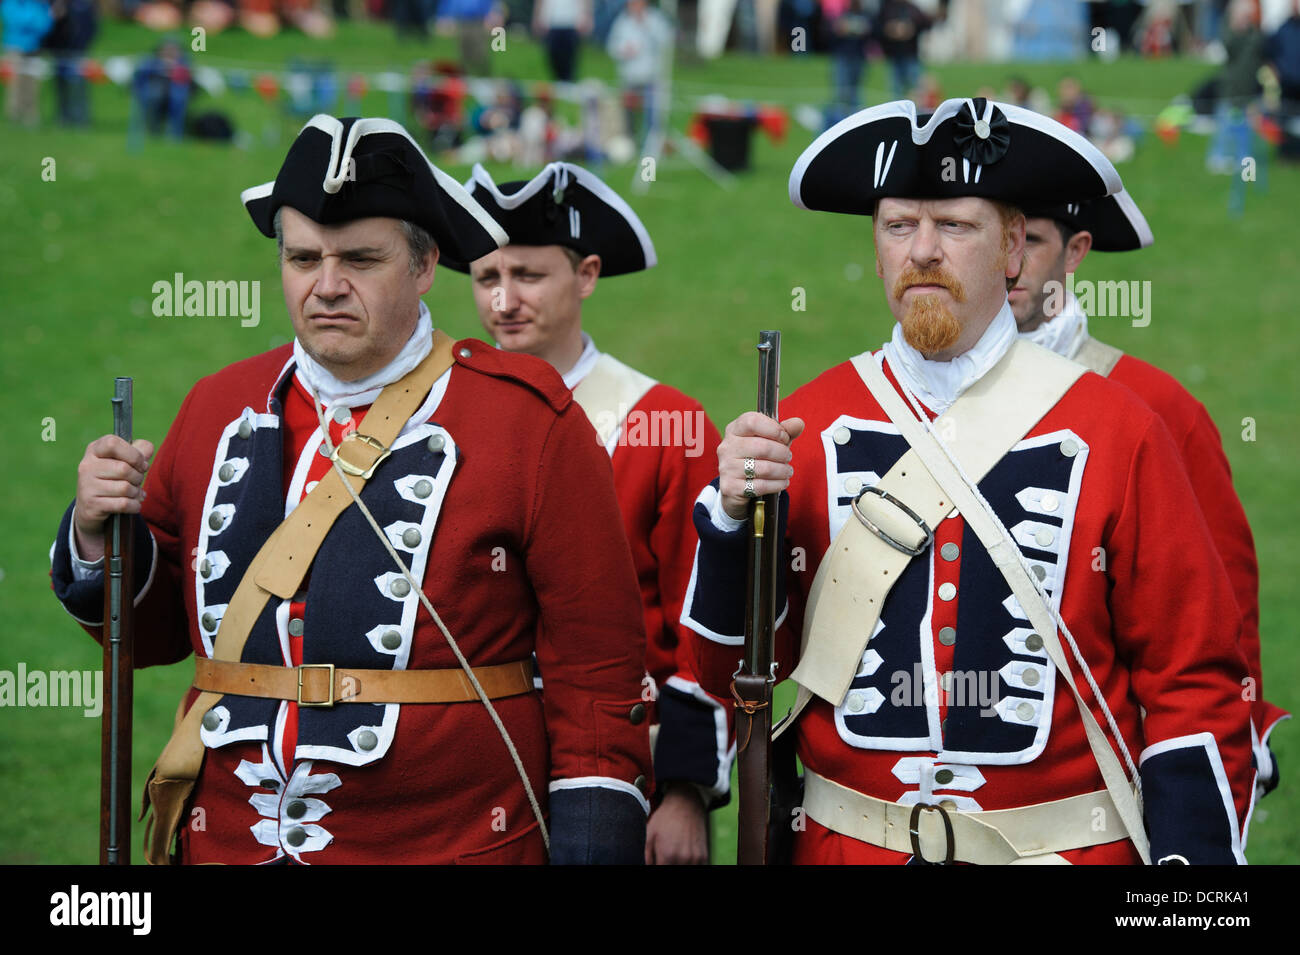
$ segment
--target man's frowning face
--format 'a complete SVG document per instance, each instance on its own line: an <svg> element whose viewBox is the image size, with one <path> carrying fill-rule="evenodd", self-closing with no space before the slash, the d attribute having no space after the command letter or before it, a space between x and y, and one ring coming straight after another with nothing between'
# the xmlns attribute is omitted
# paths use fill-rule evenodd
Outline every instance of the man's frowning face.
<svg viewBox="0 0 1300 955"><path fill-rule="evenodd" d="M878 202L874 217L877 275L882 278L889 307L911 345L933 360L948 360L967 351L981 337L1007 297L1006 279L1015 276L1024 248L1024 218L1016 213L1006 220L1000 207L987 199L971 198L920 200L886 198Z"/></svg>
<svg viewBox="0 0 1300 955"><path fill-rule="evenodd" d="M280 264L285 300L297 338L309 355L342 381L355 381L377 372L394 359L413 333L419 316L419 299L430 289L438 256L436 248L427 256L418 271L411 272L408 242L399 220L388 218L365 218L338 225L323 226L287 205L280 210L284 249Z"/></svg>

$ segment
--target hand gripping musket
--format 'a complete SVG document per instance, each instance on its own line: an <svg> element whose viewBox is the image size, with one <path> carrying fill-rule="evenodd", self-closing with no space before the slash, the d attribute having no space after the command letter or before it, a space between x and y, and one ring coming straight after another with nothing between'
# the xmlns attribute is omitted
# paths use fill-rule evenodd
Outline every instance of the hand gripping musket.
<svg viewBox="0 0 1300 955"><path fill-rule="evenodd" d="M111 515L105 526L105 589L103 659L104 681L107 697L102 719L101 753L100 865L129 865L129 856L133 689L133 527L134 520L130 514ZM115 395L113 399L114 434L130 443L132 439L132 379L119 377L115 382Z"/></svg>
<svg viewBox="0 0 1300 955"><path fill-rule="evenodd" d="M738 805L738 864L766 865L770 801L771 751L771 706L775 667L773 661L776 608L776 574L780 533L779 518L779 494L769 494L752 502L747 549L748 566L744 658L734 676L732 690L737 710L736 725L739 794ZM762 331L758 345L759 363L758 412L777 420L780 332Z"/></svg>

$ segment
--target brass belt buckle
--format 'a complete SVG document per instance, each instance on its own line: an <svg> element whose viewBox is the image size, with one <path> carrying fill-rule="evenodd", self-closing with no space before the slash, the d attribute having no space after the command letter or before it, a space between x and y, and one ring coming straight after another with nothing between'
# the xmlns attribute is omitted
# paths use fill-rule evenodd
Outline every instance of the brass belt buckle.
<svg viewBox="0 0 1300 955"><path fill-rule="evenodd" d="M304 664L297 667L298 673L298 690L297 703L302 706L331 708L334 704L334 687L335 665L331 663L324 664ZM329 686L328 699L321 701L306 701L302 698L303 694L303 671L307 669L323 669L328 671Z"/></svg>
<svg viewBox="0 0 1300 955"><path fill-rule="evenodd" d="M933 531L915 511L891 494L875 486L863 488L854 498L851 505L853 511L858 520L870 531L891 547L910 556L918 556L933 543ZM896 506L915 522L924 535L924 539L914 547L897 540L875 524L860 510L859 501L867 493L876 494L886 501Z"/></svg>
<svg viewBox="0 0 1300 955"><path fill-rule="evenodd" d="M359 476L366 480L370 479L378 465L384 461L391 453L390 449L386 447L374 437L353 431L349 438L359 441L380 452L380 455L369 468L363 469L346 461L340 456L340 452L347 438L340 442L334 449L331 455L331 461L335 462L347 473L353 476Z"/></svg>
<svg viewBox="0 0 1300 955"><path fill-rule="evenodd" d="M916 803L913 807L909 821L909 831L914 858L918 859L921 864L937 864L950 865L954 863L955 843L951 821L944 807L940 805ZM919 826L919 818L922 810L930 810L939 812L943 820L945 833L946 847L946 858L941 862L931 862L925 858L920 845Z"/></svg>

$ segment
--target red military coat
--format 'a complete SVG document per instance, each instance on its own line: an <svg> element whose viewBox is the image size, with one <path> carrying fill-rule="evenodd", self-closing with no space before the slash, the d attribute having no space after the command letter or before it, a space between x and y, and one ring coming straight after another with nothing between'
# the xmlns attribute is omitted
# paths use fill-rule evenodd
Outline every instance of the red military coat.
<svg viewBox="0 0 1300 955"><path fill-rule="evenodd" d="M1172 441L1160 418L1126 389L1086 373L980 483L981 491L1020 545L1072 632L1142 773L1153 859L1177 853L1195 861L1241 862L1241 827L1253 797L1248 704L1241 698L1246 666L1237 642L1241 616ZM1073 698L1044 651L1027 646L1028 622L972 531L956 513L936 526L934 546L910 562L891 592L842 706L814 698L796 726L799 758L819 775L882 800L922 802L922 791L960 811L996 810L1040 803L1104 789ZM781 417L801 416L808 428L795 442L787 535L790 560L784 564L788 609L778 637L779 677L792 671L809 588L828 544L847 519L853 494L886 472L908 447L848 362L823 374L782 402ZM686 609L704 685L724 690L734 668L743 624L743 530L723 532L709 517L717 493L714 485L702 495L695 514L702 544ZM909 857L843 836L810 821L794 842L796 862L903 862ZM1133 862L1138 855L1125 840L1062 853L1071 862ZM944 686L944 673L978 677L978 700L922 691ZM1085 684L1084 697L1103 721Z"/></svg>
<svg viewBox="0 0 1300 955"><path fill-rule="evenodd" d="M1164 420L1185 463L1189 479L1218 550L1228 572L1242 617L1241 642L1253 679L1254 728L1257 739L1257 758L1261 775L1273 773L1272 760L1268 753L1268 739L1276 724L1291 715L1279 707L1265 701L1262 686L1261 646L1259 628L1258 567L1252 533L1243 508L1233 487L1231 471L1219 433L1204 406L1165 371L1125 353L1107 377L1130 388Z"/></svg>
<svg viewBox="0 0 1300 955"><path fill-rule="evenodd" d="M611 804L644 820L650 772L647 727L631 713L640 700L644 645L636 587L604 453L560 380L543 363L464 340L456 345L456 359L362 494L473 666L502 664L536 655L548 681L544 701L534 693L494 700L544 808L551 790L553 839L586 845L590 819L556 819L557 794L595 814ZM520 779L482 703L348 705L309 710L292 702L225 696L202 734L208 750L191 805L203 812L182 832L183 861L235 863L542 862L546 854ZM326 472L316 417L305 390L289 377L291 350L287 346L233 365L199 382L188 395L148 474L143 514L157 547L139 609L138 666L210 653L212 633L243 565L291 506ZM242 660L269 663L326 662L366 668L455 668L456 658L413 593L398 597L392 585L397 569L354 506L340 516L318 553L303 592L290 602L273 598L249 637ZM54 556L54 587L74 615L96 621L82 585L69 583L66 515ZM329 424L336 443L347 426L364 426L364 407Z"/></svg>

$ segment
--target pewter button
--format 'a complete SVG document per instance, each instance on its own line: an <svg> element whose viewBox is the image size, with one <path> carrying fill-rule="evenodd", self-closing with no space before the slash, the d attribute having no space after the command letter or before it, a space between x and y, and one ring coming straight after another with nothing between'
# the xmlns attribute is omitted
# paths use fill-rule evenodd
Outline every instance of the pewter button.
<svg viewBox="0 0 1300 955"><path fill-rule="evenodd" d="M214 615L210 613L205 613L202 615L201 622L202 626L205 631L210 633L216 630L217 624Z"/></svg>
<svg viewBox="0 0 1300 955"><path fill-rule="evenodd" d="M298 637L302 636L304 632L304 621L300 618L294 618L289 620L288 625L288 631L291 636Z"/></svg>
<svg viewBox="0 0 1300 955"><path fill-rule="evenodd" d="M204 559L201 563L199 568L201 576L206 579L210 577L212 568L209 559Z"/></svg>
<svg viewBox="0 0 1300 955"><path fill-rule="evenodd" d="M463 348L459 350L459 356L463 359L467 359L471 357L471 350L468 348Z"/></svg>
<svg viewBox="0 0 1300 955"><path fill-rule="evenodd" d="M208 521L209 526L211 530L216 531L220 530L224 523L224 518L220 512L215 510L210 513Z"/></svg>
<svg viewBox="0 0 1300 955"><path fill-rule="evenodd" d="M272 778L264 778L259 781L259 786L275 791L279 791L279 781Z"/></svg>
<svg viewBox="0 0 1300 955"><path fill-rule="evenodd" d="M954 811L957 809L957 805L955 801L950 799L941 800L939 805L946 810L950 811Z"/></svg>
<svg viewBox="0 0 1300 955"><path fill-rule="evenodd" d="M1079 452L1079 445L1073 438L1068 438L1061 442L1060 449L1063 456L1070 457L1074 457Z"/></svg>
<svg viewBox="0 0 1300 955"><path fill-rule="evenodd" d="M1034 714L1034 708L1032 704L1028 702L1020 702L1016 708L1016 715L1023 721L1028 721L1032 719Z"/></svg>
<svg viewBox="0 0 1300 955"><path fill-rule="evenodd" d="M238 427L238 436L242 439L247 439L250 437L252 429L250 422L246 419L241 421Z"/></svg>
<svg viewBox="0 0 1300 955"><path fill-rule="evenodd" d="M844 484L845 492L856 495L861 490L862 484L862 479L855 477L850 477L845 479Z"/></svg>
<svg viewBox="0 0 1300 955"><path fill-rule="evenodd" d="M350 420L352 416L350 409L344 406L340 406L335 408L332 413L332 417L335 422L339 424L344 424Z"/></svg>
<svg viewBox="0 0 1300 955"><path fill-rule="evenodd" d="M952 691L953 681L952 671L943 673L940 680L941 686L945 693L949 693Z"/></svg>
<svg viewBox="0 0 1300 955"><path fill-rule="evenodd" d="M1058 509L1060 501L1057 495L1049 493L1043 496L1040 502L1042 509L1048 512L1054 512Z"/></svg>
<svg viewBox="0 0 1300 955"><path fill-rule="evenodd" d="M318 449L318 453L323 457L329 458L331 456L331 452L326 443L323 440Z"/></svg>
<svg viewBox="0 0 1300 955"><path fill-rule="evenodd" d="M638 775L633 784L638 791L645 795L648 789L648 782L645 775Z"/></svg>
<svg viewBox="0 0 1300 955"><path fill-rule="evenodd" d="M938 636L939 642L945 646L951 646L955 644L956 634L954 627L943 627L939 632Z"/></svg>
<svg viewBox="0 0 1300 955"><path fill-rule="evenodd" d="M839 445L846 445L851 439L851 431L846 427L841 426L833 432L833 441Z"/></svg>
<svg viewBox="0 0 1300 955"><path fill-rule="evenodd" d="M1046 576L1046 571L1044 567L1038 564L1033 564L1031 567L1032 572L1039 582L1044 581Z"/></svg>
<svg viewBox="0 0 1300 955"><path fill-rule="evenodd" d="M943 559L947 561L953 561L957 559L960 553L960 548L956 543L948 542L943 545L940 552Z"/></svg>
<svg viewBox="0 0 1300 955"><path fill-rule="evenodd" d="M646 713L646 709L643 703L636 703L629 712L629 720L632 725L638 725L644 721Z"/></svg>
<svg viewBox="0 0 1300 955"><path fill-rule="evenodd" d="M974 133L979 139L983 140L989 137L991 132L989 123L984 120L977 120L974 125Z"/></svg>
<svg viewBox="0 0 1300 955"><path fill-rule="evenodd" d="M942 601L951 601L956 595L956 586L950 582L943 582L938 589L938 595Z"/></svg>
<svg viewBox="0 0 1300 955"><path fill-rule="evenodd" d="M209 711L204 716L202 722L204 729L210 731L214 731L218 729L220 725L220 718L214 711Z"/></svg>
<svg viewBox="0 0 1300 955"><path fill-rule="evenodd" d="M292 847L298 847L304 844L307 838L307 834L304 828L300 827L294 827L288 833L286 837L286 842Z"/></svg>
<svg viewBox="0 0 1300 955"><path fill-rule="evenodd" d="M414 485L414 492L416 497L422 499L429 497L432 492L432 485L430 481L422 479Z"/></svg>
<svg viewBox="0 0 1300 955"><path fill-rule="evenodd" d="M1045 548L1050 546L1054 539L1054 535L1051 530L1045 528L1041 528L1036 531L1034 538L1037 545L1041 548Z"/></svg>
<svg viewBox="0 0 1300 955"><path fill-rule="evenodd" d="M358 748L364 751L370 751L376 748L378 741L377 735L373 731L365 730L358 734L357 741Z"/></svg>
<svg viewBox="0 0 1300 955"><path fill-rule="evenodd" d="M228 463L224 463L219 469L218 474L219 479L223 482L230 482L234 475L234 468L232 464Z"/></svg>
<svg viewBox="0 0 1300 955"><path fill-rule="evenodd" d="M395 630L389 630L382 635L381 640L381 645L388 650L397 650L401 645L402 641L400 633Z"/></svg>
<svg viewBox="0 0 1300 955"><path fill-rule="evenodd" d="M296 798L288 803L285 811L287 816L292 819L299 819L305 815L308 807L305 801Z"/></svg>
<svg viewBox="0 0 1300 955"><path fill-rule="evenodd" d="M855 713L860 712L864 709L865 703L860 694L856 692L850 694L847 703L848 709Z"/></svg>
<svg viewBox="0 0 1300 955"><path fill-rule="evenodd" d="M398 578L393 580L390 586L390 592L396 597L403 598L409 594L410 590L410 586L405 578Z"/></svg>
<svg viewBox="0 0 1300 955"><path fill-rule="evenodd" d="M1022 674L1022 679L1025 685L1029 687L1034 687L1039 683L1040 679L1038 671L1033 669L1026 669Z"/></svg>
<svg viewBox="0 0 1300 955"><path fill-rule="evenodd" d="M954 773L948 769L940 769L935 774L934 779L937 784L945 785L953 781Z"/></svg>
<svg viewBox="0 0 1300 955"><path fill-rule="evenodd" d="M435 453L441 452L445 446L445 439L443 435L439 434L434 434L428 439L427 446L429 451Z"/></svg>
<svg viewBox="0 0 1300 955"><path fill-rule="evenodd" d="M421 543L421 535L418 529L412 528L407 528L402 535L402 542L408 548L415 548Z"/></svg>
<svg viewBox="0 0 1300 955"><path fill-rule="evenodd" d="M1031 633L1025 640L1025 645L1028 650L1032 652L1037 652L1041 650L1044 644L1043 638L1039 635L1035 633Z"/></svg>

